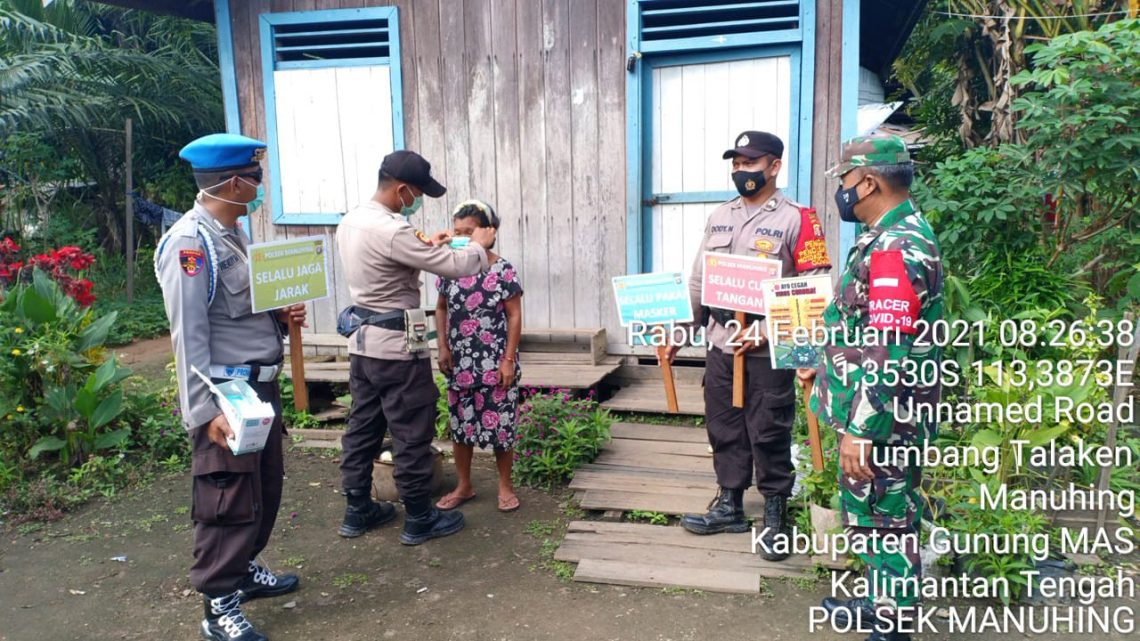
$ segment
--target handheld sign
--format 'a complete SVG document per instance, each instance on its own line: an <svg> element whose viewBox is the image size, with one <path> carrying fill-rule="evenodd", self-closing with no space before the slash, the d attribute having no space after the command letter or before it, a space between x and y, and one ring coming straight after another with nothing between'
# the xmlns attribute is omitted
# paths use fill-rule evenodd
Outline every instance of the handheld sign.
<svg viewBox="0 0 1140 641"><path fill-rule="evenodd" d="M328 239L324 236L311 236L302 238L254 244L248 247L248 263L251 288L252 309L255 313L272 310L328 297L330 290L328 256ZM294 406L299 411L308 410L308 399L304 376L304 364L300 326L297 322L289 320L289 332L291 371L294 382Z"/></svg>
<svg viewBox="0 0 1140 641"><path fill-rule="evenodd" d="M688 291L683 274L678 271L613 277L612 284L621 326L628 327L638 322L647 325L667 325L692 322L693 316ZM657 349L664 380L668 410L676 414L679 410L672 367L667 358L668 347L662 346Z"/></svg>
<svg viewBox="0 0 1140 641"><path fill-rule="evenodd" d="M767 313L762 284L764 281L781 277L782 263L776 260L710 252L704 254L702 264L703 268L702 283L702 304L709 307L733 310L750 314L763 315Z"/></svg>
<svg viewBox="0 0 1140 641"><path fill-rule="evenodd" d="M687 287L682 272L664 272L612 277L612 283L620 321L623 327L627 327L636 322L640 322L649 325L681 323L691 322L693 318Z"/></svg>
<svg viewBox="0 0 1140 641"><path fill-rule="evenodd" d="M766 319L772 368L779 369L813 368L818 366L822 359L822 348L809 340L803 340L802 336L809 335L822 327L822 314L832 298L832 284L830 275L786 278L770 280L764 283L764 295L769 310ZM802 337L799 341L793 339L797 333Z"/></svg>
<svg viewBox="0 0 1140 641"><path fill-rule="evenodd" d="M764 299L762 282L781 277L782 263L776 260L710 252L702 256L702 304L706 306L737 311L736 320L742 329L748 314L763 315L767 313L767 307ZM733 383L733 407L744 408L744 354L734 354Z"/></svg>
<svg viewBox="0 0 1140 641"><path fill-rule="evenodd" d="M323 236L311 236L303 238L269 242L250 245L248 249L252 304L253 312L267 311L327 297L330 293L327 238Z"/></svg>

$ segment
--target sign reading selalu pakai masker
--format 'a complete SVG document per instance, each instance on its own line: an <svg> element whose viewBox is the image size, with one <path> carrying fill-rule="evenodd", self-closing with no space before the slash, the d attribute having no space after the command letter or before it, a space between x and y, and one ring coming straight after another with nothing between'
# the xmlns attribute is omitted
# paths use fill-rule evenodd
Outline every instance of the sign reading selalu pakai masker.
<svg viewBox="0 0 1140 641"><path fill-rule="evenodd" d="M267 311L294 304L326 298L330 293L327 237L323 236L313 236L303 238L269 242L251 245L248 249L252 304L253 312Z"/></svg>

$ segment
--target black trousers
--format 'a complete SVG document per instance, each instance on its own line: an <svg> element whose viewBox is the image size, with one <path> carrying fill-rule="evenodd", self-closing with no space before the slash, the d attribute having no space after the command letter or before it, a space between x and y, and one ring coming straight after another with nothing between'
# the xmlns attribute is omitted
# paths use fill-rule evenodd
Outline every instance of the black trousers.
<svg viewBox="0 0 1140 641"><path fill-rule="evenodd" d="M192 500L191 517L195 524L194 562L190 570L190 582L200 592L215 597L232 593L249 571L249 564L267 545L279 511L284 481L283 442L284 427L282 419L279 384L275 381L266 383L249 382L262 400L272 404L277 415L263 451L238 455L209 441L204 425L192 431Z"/></svg>
<svg viewBox="0 0 1140 641"><path fill-rule="evenodd" d="M710 442L714 450L714 464L719 486L730 489L744 489L752 485L754 469L757 487L764 496L790 496L794 481L793 465L791 458L792 430L795 412L794 370L773 370L768 357L745 357L745 408L732 407L733 356L712 347L707 354L704 396L706 407L706 424Z"/></svg>
<svg viewBox="0 0 1140 641"><path fill-rule="evenodd" d="M350 354L350 390L352 401L347 430L342 438L343 451L340 464L343 487L347 490L372 488L373 465L386 433L391 433L395 469L394 478L402 501L406 504L425 501L429 498L433 463L430 447L435 434L436 406L439 393L434 381L429 359L405 360L385 360Z"/></svg>

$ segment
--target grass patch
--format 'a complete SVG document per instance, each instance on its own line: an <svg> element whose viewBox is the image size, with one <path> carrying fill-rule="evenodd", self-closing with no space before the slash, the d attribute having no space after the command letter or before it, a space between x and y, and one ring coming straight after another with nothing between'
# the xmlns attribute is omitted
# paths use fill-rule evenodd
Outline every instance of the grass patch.
<svg viewBox="0 0 1140 641"><path fill-rule="evenodd" d="M367 583L367 576L359 573L345 573L333 578L332 582L335 587L342 589L347 589L357 585L362 585Z"/></svg>

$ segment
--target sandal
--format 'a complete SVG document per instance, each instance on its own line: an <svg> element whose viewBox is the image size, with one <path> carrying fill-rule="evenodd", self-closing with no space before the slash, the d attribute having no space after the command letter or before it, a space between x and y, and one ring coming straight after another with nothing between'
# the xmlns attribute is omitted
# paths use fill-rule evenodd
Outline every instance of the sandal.
<svg viewBox="0 0 1140 641"><path fill-rule="evenodd" d="M437 503L436 506L439 510L448 511L456 509L477 496L475 492L465 497L458 495L454 491L442 497Z"/></svg>
<svg viewBox="0 0 1140 641"><path fill-rule="evenodd" d="M498 500L498 511L506 513L513 512L519 509L520 505L520 502L517 495L512 495L509 497L504 497L500 496Z"/></svg>

